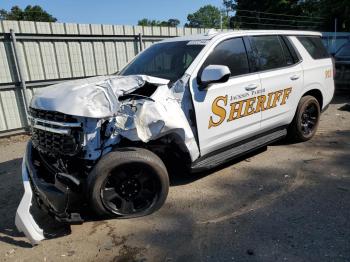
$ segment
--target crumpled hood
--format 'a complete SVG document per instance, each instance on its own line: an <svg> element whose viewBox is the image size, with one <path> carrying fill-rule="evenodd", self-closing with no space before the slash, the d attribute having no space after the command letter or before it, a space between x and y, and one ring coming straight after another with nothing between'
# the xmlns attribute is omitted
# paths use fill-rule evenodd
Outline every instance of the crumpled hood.
<svg viewBox="0 0 350 262"><path fill-rule="evenodd" d="M134 75L130 76L100 76L77 80L70 81L50 86L35 94L31 101L30 105L32 108L60 112L66 114L77 116L97 118L104 118L114 116L118 111L120 106L119 97L130 93L142 87L147 83L148 83L158 86L169 84L169 80L143 75Z"/></svg>

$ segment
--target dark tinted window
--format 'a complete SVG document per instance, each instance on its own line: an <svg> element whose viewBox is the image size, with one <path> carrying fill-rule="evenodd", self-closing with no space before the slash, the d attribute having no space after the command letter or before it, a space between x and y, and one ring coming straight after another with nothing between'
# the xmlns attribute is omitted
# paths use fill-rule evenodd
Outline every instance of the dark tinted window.
<svg viewBox="0 0 350 262"><path fill-rule="evenodd" d="M291 53L288 47L285 42L282 38L280 38L280 42L282 47L285 59L286 66L287 65L291 65L295 63L295 62Z"/></svg>
<svg viewBox="0 0 350 262"><path fill-rule="evenodd" d="M124 75L143 74L168 79L172 81L176 81L180 78L202 49L203 49L204 45L193 44L187 41L179 41L177 42L172 42L155 44L147 49L121 71L120 75Z"/></svg>
<svg viewBox="0 0 350 262"><path fill-rule="evenodd" d="M260 70L266 70L273 69L281 67L284 67L288 65L285 58L283 49L278 36L274 35L275 36L256 36L252 37L253 41L259 57L259 66Z"/></svg>
<svg viewBox="0 0 350 262"><path fill-rule="evenodd" d="M299 61L300 61L300 56L298 55L296 50L295 49L295 48L290 41L287 36L281 36L281 38L288 48L289 51L292 56L295 64L296 63Z"/></svg>
<svg viewBox="0 0 350 262"><path fill-rule="evenodd" d="M231 76L243 75L249 73L249 67L247 55L244 43L242 38L234 38L232 39L226 40L217 45L210 55L209 55L207 59L203 65L201 70L203 70L206 66L211 65L224 65L228 66L231 72Z"/></svg>
<svg viewBox="0 0 350 262"><path fill-rule="evenodd" d="M330 57L322 41L321 37L315 36L301 36L297 37L302 44L311 56L315 59L321 59Z"/></svg>

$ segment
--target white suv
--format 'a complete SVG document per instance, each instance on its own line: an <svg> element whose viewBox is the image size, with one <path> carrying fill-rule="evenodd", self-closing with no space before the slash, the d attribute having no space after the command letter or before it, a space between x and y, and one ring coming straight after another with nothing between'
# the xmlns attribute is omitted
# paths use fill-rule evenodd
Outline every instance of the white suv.
<svg viewBox="0 0 350 262"><path fill-rule="evenodd" d="M73 81L48 87L32 99L29 112L32 129L32 138L27 147L22 168L25 193L17 212L16 224L35 244L45 237L29 211L33 197L39 206L60 221L78 223L83 221L81 210L85 207L102 216L131 217L147 215L160 208L166 200L169 184L168 167L172 165L179 169L185 167L195 172L214 167L226 161L287 136L293 141L306 141L315 134L321 113L331 101L334 92L333 69L332 61L322 43L320 33L293 31L237 31L226 33L209 33L205 35L179 37L157 43L142 52L118 74Z"/></svg>

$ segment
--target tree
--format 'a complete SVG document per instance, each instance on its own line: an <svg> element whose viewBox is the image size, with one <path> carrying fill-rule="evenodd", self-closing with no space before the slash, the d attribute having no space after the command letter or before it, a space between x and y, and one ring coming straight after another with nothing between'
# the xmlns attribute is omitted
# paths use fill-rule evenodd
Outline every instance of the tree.
<svg viewBox="0 0 350 262"><path fill-rule="evenodd" d="M180 23L181 22L177 19L169 19L168 21L168 25L171 27L177 27Z"/></svg>
<svg viewBox="0 0 350 262"><path fill-rule="evenodd" d="M334 27L335 19L337 19L337 27L338 31L350 31L350 0L344 0L268 0L264 1L254 0L223 0L223 5L227 7L232 7L236 11L235 15L231 18L230 25L236 27L252 28L289 29L305 29L325 31L333 31Z"/></svg>
<svg viewBox="0 0 350 262"><path fill-rule="evenodd" d="M199 10L194 13L187 16L187 20L190 22L184 25L190 27L203 28L220 28L221 13L219 9L216 7L211 5L202 6Z"/></svg>
<svg viewBox="0 0 350 262"><path fill-rule="evenodd" d="M337 19L337 30L346 32L350 31L350 1L348 0L321 0L321 6L319 6L320 12L316 14L322 17L323 17L323 30L328 31L334 31L335 19Z"/></svg>
<svg viewBox="0 0 350 262"><path fill-rule="evenodd" d="M302 1L298 0L272 0L262 1L254 0L250 1L246 0L236 0L235 15L231 20L231 26L233 23L235 27L266 29L315 29L320 25L320 21L309 14L304 14L302 4L310 0ZM311 0L312 1L318 1L316 0Z"/></svg>
<svg viewBox="0 0 350 262"><path fill-rule="evenodd" d="M138 21L138 23L139 26L162 26L177 27L180 23L181 22L177 19L172 18L167 21L150 20L146 18L144 18Z"/></svg>
<svg viewBox="0 0 350 262"><path fill-rule="evenodd" d="M10 11L7 11L3 9L0 10L0 20L17 20L30 21L51 22L55 22L58 20L57 19L37 5L33 6L29 5L23 10L17 6L13 6Z"/></svg>
<svg viewBox="0 0 350 262"><path fill-rule="evenodd" d="M229 15L229 11L235 10L237 8L236 1L234 0L223 0L223 4L225 8L227 18Z"/></svg>

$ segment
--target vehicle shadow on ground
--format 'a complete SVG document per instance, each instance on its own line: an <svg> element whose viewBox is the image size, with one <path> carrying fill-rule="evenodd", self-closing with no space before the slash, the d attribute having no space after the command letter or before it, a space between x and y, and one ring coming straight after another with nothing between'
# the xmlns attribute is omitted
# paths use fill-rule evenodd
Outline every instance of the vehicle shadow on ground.
<svg viewBox="0 0 350 262"><path fill-rule="evenodd" d="M18 158L13 160L1 163L0 164L0 179L2 182L0 186L0 242L4 242L16 246L27 248L33 247L30 243L22 240L17 240L15 239L24 235L16 229L15 220L16 211L24 192L21 176L21 168L22 158ZM69 226L60 224L37 207L34 202L31 210L41 228L43 228L46 233L46 237L49 238L61 237L70 233Z"/></svg>
<svg viewBox="0 0 350 262"><path fill-rule="evenodd" d="M184 204L174 208L164 208L152 217L155 224L160 223L168 225L162 230L155 232L151 229L137 230L137 238L141 238L143 243L152 245L153 249L162 250L164 257L176 258L175 261L228 261L234 259L240 261L280 261L284 260L293 261L344 261L350 257L350 250L348 243L350 236L350 166L349 158L350 152L349 142L350 138L350 129L340 132L327 134L327 138L320 136L312 142L308 142L305 146L310 150L310 157L296 161L292 160L282 166L246 167L239 170L246 177L237 179L237 174L232 170L232 182L227 179L217 179L210 185L216 192L215 197L207 196L199 203L198 198L185 199ZM331 155L315 155L311 153L333 151ZM338 136L338 142L334 144L334 136ZM296 145L302 152L304 145ZM214 173L213 177L223 175Z"/></svg>
<svg viewBox="0 0 350 262"><path fill-rule="evenodd" d="M13 239L22 235L18 232L14 225L16 209L21 199L23 192L23 187L21 179L21 163L22 159L18 158L7 162L0 163L0 179L2 182L0 186L0 241L8 243L16 246L25 247L32 247L29 243L19 240L20 241Z"/></svg>
<svg viewBox="0 0 350 262"><path fill-rule="evenodd" d="M170 186L174 186L174 187L183 185L188 184L193 182L204 178L216 172L228 167L236 164L240 162L245 161L250 162L249 158L253 157L267 150L267 146L263 147L255 150L249 153L243 155L237 158L235 158L209 170L207 170L195 173L192 173L188 170L184 170L180 172L174 167L169 170Z"/></svg>

